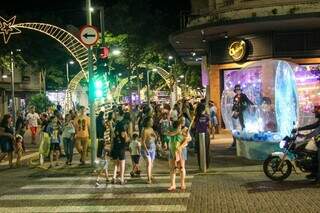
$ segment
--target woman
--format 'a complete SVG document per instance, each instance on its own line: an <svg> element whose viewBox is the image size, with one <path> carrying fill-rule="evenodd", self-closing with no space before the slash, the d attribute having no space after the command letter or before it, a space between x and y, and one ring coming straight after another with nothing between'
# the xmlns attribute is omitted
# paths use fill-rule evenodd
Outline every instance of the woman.
<svg viewBox="0 0 320 213"><path fill-rule="evenodd" d="M13 157L14 145L14 136L13 129L12 124L13 126L12 117L10 114L5 114L0 124L0 138L2 154L0 157L0 161L2 161L8 154L9 167L12 168L13 166L12 161Z"/></svg>
<svg viewBox="0 0 320 213"><path fill-rule="evenodd" d="M125 162L125 156L126 144L128 140L128 134L127 134L125 122L119 120L116 124L115 129L115 135L112 146L111 156L114 161L114 170L112 182L114 184L116 183L117 173L118 167L120 167L120 184L123 185L127 182L124 180Z"/></svg>
<svg viewBox="0 0 320 213"><path fill-rule="evenodd" d="M156 134L152 128L153 124L152 118L148 117L146 121L144 127L142 134L141 146L142 151L141 152L142 155L146 161L147 165L147 176L148 178L147 183L150 184L152 183L152 178L153 180L152 173L153 163L155 159L156 151Z"/></svg>
<svg viewBox="0 0 320 213"><path fill-rule="evenodd" d="M210 159L209 155L210 153L210 136L209 131L211 128L209 115L206 112L206 108L204 104L200 103L199 104L197 108L195 118L193 124L194 124L195 132L196 143L195 144L195 150L197 153L198 163L200 167L200 155L199 134L205 133L205 140L206 160L206 165L207 169L209 167Z"/></svg>
<svg viewBox="0 0 320 213"><path fill-rule="evenodd" d="M175 180L176 176L176 171L178 168L180 172L181 186L181 191L185 191L186 189L185 179L186 173L185 166L185 162L187 159L187 148L186 148L188 143L191 139L187 128L182 129L181 131L182 121L180 120L178 121L174 121L172 127L172 131L168 132L168 136L170 136L169 147L169 156L170 178L170 186L167 191L175 191L176 189L176 184Z"/></svg>

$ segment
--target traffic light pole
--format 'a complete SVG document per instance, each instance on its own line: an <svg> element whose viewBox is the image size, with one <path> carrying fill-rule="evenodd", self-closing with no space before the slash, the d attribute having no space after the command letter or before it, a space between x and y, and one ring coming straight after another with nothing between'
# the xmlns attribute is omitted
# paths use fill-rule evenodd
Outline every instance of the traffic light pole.
<svg viewBox="0 0 320 213"><path fill-rule="evenodd" d="M93 167L96 159L96 128L95 107L94 87L93 74L93 51L91 45L88 49L88 63L89 83L89 99L90 119L90 128L91 148L91 164ZM91 10L90 12L91 4L91 0L86 0L87 21L87 25L92 25Z"/></svg>

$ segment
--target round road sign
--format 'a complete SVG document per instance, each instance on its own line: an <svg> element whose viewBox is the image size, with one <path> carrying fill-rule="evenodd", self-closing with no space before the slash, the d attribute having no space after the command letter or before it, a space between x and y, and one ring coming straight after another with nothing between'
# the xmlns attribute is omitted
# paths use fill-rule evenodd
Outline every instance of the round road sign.
<svg viewBox="0 0 320 213"><path fill-rule="evenodd" d="M98 41L99 35L98 31L94 26L88 25L86 25L82 27L80 31L80 39L82 43L89 46L93 45Z"/></svg>

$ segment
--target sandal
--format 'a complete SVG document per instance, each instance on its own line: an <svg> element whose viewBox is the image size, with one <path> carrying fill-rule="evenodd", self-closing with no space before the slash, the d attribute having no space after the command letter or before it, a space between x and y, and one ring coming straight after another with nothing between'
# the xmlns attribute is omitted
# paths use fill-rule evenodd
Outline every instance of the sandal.
<svg viewBox="0 0 320 213"><path fill-rule="evenodd" d="M176 187L171 186L171 188L170 186L167 190L170 192L175 192L176 191Z"/></svg>
<svg viewBox="0 0 320 213"><path fill-rule="evenodd" d="M121 181L120 180L120 185L124 185L128 182L125 180Z"/></svg>
<svg viewBox="0 0 320 213"><path fill-rule="evenodd" d="M116 184L116 179L112 178L111 183L112 184Z"/></svg>
<svg viewBox="0 0 320 213"><path fill-rule="evenodd" d="M185 192L186 190L186 186L181 186L180 189L181 192Z"/></svg>

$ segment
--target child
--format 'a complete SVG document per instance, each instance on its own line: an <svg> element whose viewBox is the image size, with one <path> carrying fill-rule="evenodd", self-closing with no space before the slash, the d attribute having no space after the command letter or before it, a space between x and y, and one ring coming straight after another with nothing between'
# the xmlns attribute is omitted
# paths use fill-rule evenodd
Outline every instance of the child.
<svg viewBox="0 0 320 213"><path fill-rule="evenodd" d="M100 159L98 156L96 163L97 168L96 173L97 171L96 187L99 187L100 185L100 179L103 173L105 175L106 181L106 185L109 181L108 176L108 159L107 161L108 153L110 151L108 151L106 146L105 146Z"/></svg>
<svg viewBox="0 0 320 213"><path fill-rule="evenodd" d="M165 151L167 148L167 144L169 140L169 138L166 134L169 130L170 126L170 122L168 118L168 113L166 112L165 111L162 115L162 119L160 121L160 136L162 145L164 148Z"/></svg>
<svg viewBox="0 0 320 213"><path fill-rule="evenodd" d="M56 159L58 162L60 151L60 135L61 129L59 124L58 119L56 116L52 116L49 121L46 132L49 134L50 138L50 164L49 168L52 168L53 166L53 155L55 154ZM58 164L59 163L55 164L58 165Z"/></svg>
<svg viewBox="0 0 320 213"><path fill-rule="evenodd" d="M66 163L67 165L71 165L73 156L74 143L74 139L75 129L73 123L73 122L71 119L71 115L69 114L68 113L65 117L65 123L63 127L62 138L62 139L67 160Z"/></svg>
<svg viewBox="0 0 320 213"><path fill-rule="evenodd" d="M15 150L17 155L16 166L19 167L21 166L21 158L23 154L24 150L24 146L23 137L21 135L17 135L16 137L15 144Z"/></svg>
<svg viewBox="0 0 320 213"><path fill-rule="evenodd" d="M132 162L132 171L130 173L131 177L134 177L135 173L138 176L140 176L139 162L141 150L141 144L138 140L138 134L134 133L132 139L131 144L130 142L129 148L131 156Z"/></svg>

